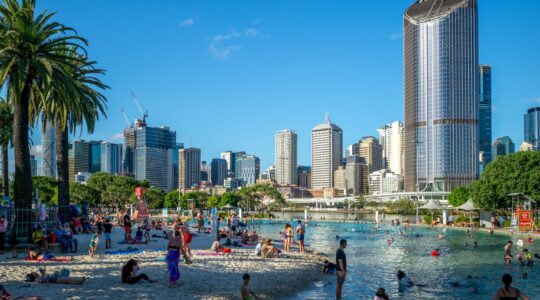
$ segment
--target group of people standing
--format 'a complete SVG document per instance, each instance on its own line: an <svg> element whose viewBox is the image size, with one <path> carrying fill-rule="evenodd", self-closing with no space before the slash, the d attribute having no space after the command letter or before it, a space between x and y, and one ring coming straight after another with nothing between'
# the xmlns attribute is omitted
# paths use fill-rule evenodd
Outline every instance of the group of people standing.
<svg viewBox="0 0 540 300"><path fill-rule="evenodd" d="M281 233L281 237L283 241L284 245L284 251L286 252L290 252L290 248L293 240L293 230L291 225L287 223L284 229ZM305 224L303 224L301 220L298 220L298 223L295 230L297 235L297 239L299 247L299 252L302 253L304 252L305 246L304 242L305 238Z"/></svg>

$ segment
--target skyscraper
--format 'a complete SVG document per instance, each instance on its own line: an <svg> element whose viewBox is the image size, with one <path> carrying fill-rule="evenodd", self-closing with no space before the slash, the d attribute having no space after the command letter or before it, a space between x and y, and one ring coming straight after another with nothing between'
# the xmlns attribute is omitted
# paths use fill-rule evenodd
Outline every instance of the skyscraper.
<svg viewBox="0 0 540 300"><path fill-rule="evenodd" d="M491 95L491 65L480 65L479 68L480 73L479 78L480 82L479 89L480 87L479 102L479 153L480 151L479 161L480 173L491 160L492 156L491 150L492 132Z"/></svg>
<svg viewBox="0 0 540 300"><path fill-rule="evenodd" d="M499 156L510 154L515 152L515 145L509 136L505 136L497 138L493 144L492 153L493 157L491 158L494 160Z"/></svg>
<svg viewBox="0 0 540 300"><path fill-rule="evenodd" d="M342 130L336 125L330 122L328 116L325 116L325 122L312 128L312 180L311 184L313 189L321 189L333 187L334 176L334 172L341 165L343 152L343 145Z"/></svg>
<svg viewBox="0 0 540 300"><path fill-rule="evenodd" d="M167 191L172 190L174 186L173 181L174 176L173 167L173 151L176 146L176 132L165 126L159 127L149 127L145 125L135 127L135 139L136 143L135 154L135 179L140 180L147 179L154 187Z"/></svg>
<svg viewBox="0 0 540 300"><path fill-rule="evenodd" d="M379 142L382 147L382 167L396 174L404 174L404 139L403 124L399 121L395 121L378 129Z"/></svg>
<svg viewBox="0 0 540 300"><path fill-rule="evenodd" d="M360 195L365 188L367 191L367 187L364 187L363 184L364 173L368 174L367 173L367 167L364 160L360 156L356 155L351 155L347 157L347 160L345 172L346 180L347 194L351 195L356 196Z"/></svg>
<svg viewBox="0 0 540 300"><path fill-rule="evenodd" d="M214 186L223 186L224 184L224 180L226 179L227 175L227 163L225 159L219 159L215 158L217 159L212 159L211 164L211 181Z"/></svg>
<svg viewBox="0 0 540 300"><path fill-rule="evenodd" d="M257 179L259 178L260 170L260 159L253 155L243 155L236 158L235 169L235 178L239 180L242 186L246 186L250 185L255 184Z"/></svg>
<svg viewBox="0 0 540 300"><path fill-rule="evenodd" d="M275 162L276 182L281 185L297 185L297 134L291 130L284 130L276 133L275 136Z"/></svg>
<svg viewBox="0 0 540 300"><path fill-rule="evenodd" d="M195 186L199 184L201 176L201 150L197 148L188 148L184 149L179 149L179 189L184 190L191 189L195 184Z"/></svg>
<svg viewBox="0 0 540 300"><path fill-rule="evenodd" d="M227 172L234 172L234 167L235 163L234 159L234 155L232 151L226 151L221 153L221 159L225 160L227 164Z"/></svg>
<svg viewBox="0 0 540 300"><path fill-rule="evenodd" d="M69 180L74 181L76 176L79 172L86 173L94 173L100 171L101 155L101 141L92 141L78 140L70 143L68 152L69 170ZM95 151L96 147L95 145L99 145L99 151ZM97 160L100 163L96 164ZM94 169L99 166L99 169Z"/></svg>
<svg viewBox="0 0 540 300"><path fill-rule="evenodd" d="M211 180L210 176L211 170L211 166L207 164L207 162L206 161L202 161L201 164L201 170L200 181L204 181L207 182Z"/></svg>
<svg viewBox="0 0 540 300"><path fill-rule="evenodd" d="M35 155L30 155L31 174L31 176L37 176L37 161Z"/></svg>
<svg viewBox="0 0 540 300"><path fill-rule="evenodd" d="M184 148L184 143L178 142L176 142L176 146L173 150L173 188L174 190L178 189L179 179L179 150Z"/></svg>
<svg viewBox="0 0 540 300"><path fill-rule="evenodd" d="M476 179L478 172L478 106L479 84L477 0L454 0L450 1L430 0L418 0L407 9L404 15L404 89L405 115L405 191L415 191L417 184L420 191L451 191L455 186L466 184Z"/></svg>
<svg viewBox="0 0 540 300"><path fill-rule="evenodd" d="M379 142L375 137L370 136L364 137L359 141L359 156L362 158L366 165L366 171L363 175L363 187L365 192L367 192L369 188L369 174L383 169L383 161L382 156L383 152L382 147Z"/></svg>
<svg viewBox="0 0 540 300"><path fill-rule="evenodd" d="M56 155L55 128L53 124L49 122L46 122L45 127L42 133L42 173L41 171L42 176L51 177L55 177L55 179L57 175L56 168Z"/></svg>
<svg viewBox="0 0 540 300"><path fill-rule="evenodd" d="M141 128L146 126L145 120L136 120L133 125L124 129L124 144L122 164L123 166L123 174L127 176L135 177L135 151L137 146L136 135L137 128Z"/></svg>
<svg viewBox="0 0 540 300"><path fill-rule="evenodd" d="M311 189L311 167L307 166L298 166L297 172L298 174L298 186L302 188Z"/></svg>
<svg viewBox="0 0 540 300"><path fill-rule="evenodd" d="M113 174L122 174L122 166L123 148L122 144L118 144L107 142L103 142L101 145L101 172L105 172Z"/></svg>
<svg viewBox="0 0 540 300"><path fill-rule="evenodd" d="M527 113L524 117L524 141L533 144L535 150L540 150L540 107L535 107L528 109Z"/></svg>

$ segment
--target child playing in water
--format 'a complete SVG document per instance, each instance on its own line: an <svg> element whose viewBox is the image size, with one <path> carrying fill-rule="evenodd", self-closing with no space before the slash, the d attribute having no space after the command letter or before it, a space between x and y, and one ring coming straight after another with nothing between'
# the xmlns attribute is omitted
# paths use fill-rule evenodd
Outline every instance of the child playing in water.
<svg viewBox="0 0 540 300"><path fill-rule="evenodd" d="M249 288L250 275L247 273L246 272L243 276L243 283L241 287L241 299L244 300L250 300L252 299L251 295L252 296L256 299L258 299L258 298L254 292Z"/></svg>
<svg viewBox="0 0 540 300"><path fill-rule="evenodd" d="M99 237L100 235L98 231L96 230L94 233L94 234L91 239L89 247L89 254L91 258L93 258L98 246L99 242Z"/></svg>

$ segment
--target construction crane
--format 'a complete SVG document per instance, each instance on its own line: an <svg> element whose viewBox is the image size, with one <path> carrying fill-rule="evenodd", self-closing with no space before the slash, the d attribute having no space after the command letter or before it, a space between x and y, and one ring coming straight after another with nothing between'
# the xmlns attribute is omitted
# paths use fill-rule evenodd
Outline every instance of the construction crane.
<svg viewBox="0 0 540 300"><path fill-rule="evenodd" d="M141 115L144 124L145 122L145 121L148 116L148 111L144 112L143 111L143 110L138 99L133 92L131 92L131 96L137 107Z"/></svg>
<svg viewBox="0 0 540 300"><path fill-rule="evenodd" d="M128 128L129 126L130 128L130 124L131 125L128 117L124 109L122 108L121 107L121 112L126 122Z"/></svg>

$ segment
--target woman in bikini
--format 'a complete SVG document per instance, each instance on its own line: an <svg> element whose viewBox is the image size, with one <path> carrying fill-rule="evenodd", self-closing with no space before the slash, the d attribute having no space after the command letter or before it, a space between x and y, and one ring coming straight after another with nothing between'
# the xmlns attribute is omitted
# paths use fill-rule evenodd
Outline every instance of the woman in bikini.
<svg viewBox="0 0 540 300"><path fill-rule="evenodd" d="M293 234L292 226L290 224L286 224L285 229L285 237L286 237L284 245L284 249L286 252L290 252L290 247L292 242Z"/></svg>
<svg viewBox="0 0 540 300"><path fill-rule="evenodd" d="M168 251L166 256L166 260L168 268L169 278L169 287L173 287L177 282L180 278L179 266L180 253L182 252L185 256L183 240L182 239L181 232L177 230L174 232L174 236L169 241L167 245L167 249Z"/></svg>

